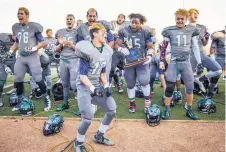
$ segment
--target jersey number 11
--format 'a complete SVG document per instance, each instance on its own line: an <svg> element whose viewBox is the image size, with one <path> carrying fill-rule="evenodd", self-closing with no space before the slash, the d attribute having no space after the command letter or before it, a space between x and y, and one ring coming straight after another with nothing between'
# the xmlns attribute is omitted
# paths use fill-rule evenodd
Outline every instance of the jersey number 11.
<svg viewBox="0 0 226 152"><path fill-rule="evenodd" d="M182 35L177 35L178 43L178 47L182 46L180 45L186 46L186 35L184 35L182 36L183 38L184 43L183 41L181 45L181 36Z"/></svg>

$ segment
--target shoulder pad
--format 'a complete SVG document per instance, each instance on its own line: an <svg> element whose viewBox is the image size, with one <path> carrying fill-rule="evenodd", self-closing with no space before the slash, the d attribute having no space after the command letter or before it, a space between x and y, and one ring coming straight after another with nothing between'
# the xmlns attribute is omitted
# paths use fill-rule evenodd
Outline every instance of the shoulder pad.
<svg viewBox="0 0 226 152"><path fill-rule="evenodd" d="M43 30L43 27L38 23L34 22L30 22L31 25L34 26L36 32L41 32L42 34Z"/></svg>
<svg viewBox="0 0 226 152"><path fill-rule="evenodd" d="M79 42L76 44L76 49L84 54L88 56L91 56L94 52L92 50L94 47L91 42L86 40L83 40Z"/></svg>
<svg viewBox="0 0 226 152"><path fill-rule="evenodd" d="M176 27L174 26L171 26L164 28L162 32L162 36L164 37L168 37L169 39L169 31L172 30L176 29Z"/></svg>
<svg viewBox="0 0 226 152"><path fill-rule="evenodd" d="M213 32L215 33L211 34L211 39L213 40L221 38L224 38L225 36L225 34L221 31L217 31L219 32Z"/></svg>
<svg viewBox="0 0 226 152"><path fill-rule="evenodd" d="M99 20L98 22L100 23L105 27L106 31L109 31L111 29L110 26L110 25L107 21L103 20Z"/></svg>

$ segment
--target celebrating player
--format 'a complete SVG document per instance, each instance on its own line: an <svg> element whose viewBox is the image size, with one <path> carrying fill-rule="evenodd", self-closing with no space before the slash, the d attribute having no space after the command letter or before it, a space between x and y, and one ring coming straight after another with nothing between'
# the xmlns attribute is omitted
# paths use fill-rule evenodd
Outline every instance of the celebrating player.
<svg viewBox="0 0 226 152"><path fill-rule="evenodd" d="M16 60L15 55L15 54L13 55L9 52L10 48L13 44L16 41L12 38L14 37L10 34L4 33L0 33L0 107L2 107L3 106L2 97L3 90L6 79L8 74L13 74L13 68Z"/></svg>
<svg viewBox="0 0 226 152"><path fill-rule="evenodd" d="M101 123L97 133L94 137L94 141L98 143L110 146L114 145L114 142L112 140L108 139L103 136L110 124L116 113L116 105L114 100L111 95L111 90L108 85L106 74L107 63L110 62L111 57L113 52L112 48L106 43L106 31L104 26L98 23L94 23L90 28L90 33L91 41L82 41L76 44L76 55L80 58L79 69L79 77L77 82L77 86L78 104L82 117L82 121L78 129L76 141L74 145L76 152L87 152L87 151L83 144L85 139L85 135L89 126L90 126L92 120L94 116L94 112L91 104L97 104L104 109L105 113L106 111L104 118Z"/></svg>
<svg viewBox="0 0 226 152"><path fill-rule="evenodd" d="M44 39L41 33L43 32L43 27L38 23L33 22L29 22L29 11L27 8L21 7L18 11L17 15L19 20L19 23L15 23L12 27L13 33L16 37L16 44L15 42L11 50L16 51L18 48L18 57L17 57L14 69L14 81L17 93L19 100L19 102L21 102L24 96L23 97L24 89L24 85L23 83L24 77L27 71L27 67L28 67L33 77L38 85L40 89L42 94L44 94L44 109L45 111L49 111L51 107L51 102L48 95L46 90L46 86L42 78L42 71L41 66L40 59L37 53L37 50L44 47ZM20 104L18 102L17 106L16 106L12 109L13 111L18 110Z"/></svg>
<svg viewBox="0 0 226 152"><path fill-rule="evenodd" d="M60 52L60 76L62 83L64 90L63 88L64 99L64 103L55 110L59 111L64 110L69 108L69 104L68 102L70 86L75 92L76 88L76 81L78 64L78 60L75 55L75 46L77 39L77 33L74 27L75 22L75 18L73 14L68 14L66 18L66 22L67 28L65 28L61 29L56 32L56 40L57 38L59 44L56 48L56 52Z"/></svg>
<svg viewBox="0 0 226 152"><path fill-rule="evenodd" d="M226 80L226 62L225 58L226 50L226 39L225 30L221 30L223 31L218 31L213 33L211 36L212 42L210 52L210 53L212 57L215 53L215 60L220 64L222 69L224 69L224 75L223 80Z"/></svg>
<svg viewBox="0 0 226 152"><path fill-rule="evenodd" d="M197 9L191 8L193 9L189 9L189 25L191 25L197 27L200 31L200 33L198 37L197 38L200 52L201 60L202 63L205 68L207 68L208 72L204 75L200 77L196 77L195 80L199 85L201 90L204 92L206 92L206 91L202 83L204 81L210 78L210 82L211 82L208 95L209 97L213 97L214 93L214 89L222 72L221 67L215 60L209 57L204 53L202 48L207 45L209 38L209 33L207 32L207 28L203 25L196 23L198 22L198 18L199 12ZM194 73L197 63L193 52L190 59L193 70Z"/></svg>
<svg viewBox="0 0 226 152"><path fill-rule="evenodd" d="M176 26L170 26L162 30L162 34L164 38L161 48L161 52L160 59L162 62L160 62L160 68L163 69L165 68L163 63L166 53L166 49L169 42L171 46L171 57L170 62L168 66L166 80L167 80L165 94L166 97L165 102L165 110L162 116L163 119L169 119L170 115L169 109L170 107L171 97L173 93L177 77L181 72L181 76L184 82L186 90L187 110L186 115L191 119L198 119L198 117L194 114L192 110L193 92L194 86L193 79L194 79L191 65L189 61L189 57L191 52L191 47L193 47L194 54L196 58L198 64L197 69L198 74L202 73L203 67L201 63L199 49L197 39L198 34L199 36L199 30L195 27L189 25L185 26L188 16L188 12L184 9L180 9L176 11L175 16Z"/></svg>

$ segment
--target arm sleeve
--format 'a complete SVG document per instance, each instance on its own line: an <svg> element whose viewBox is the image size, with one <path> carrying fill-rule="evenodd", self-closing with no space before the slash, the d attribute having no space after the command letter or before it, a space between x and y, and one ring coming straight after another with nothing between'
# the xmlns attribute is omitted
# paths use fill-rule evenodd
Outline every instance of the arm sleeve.
<svg viewBox="0 0 226 152"><path fill-rule="evenodd" d="M170 40L169 38L165 37L164 36L164 41L159 45L160 49L160 61L164 61L165 59L166 53L166 49Z"/></svg>
<svg viewBox="0 0 226 152"><path fill-rule="evenodd" d="M39 42L43 42L44 41L44 37L43 37L41 32L37 32L36 34L35 32L35 36L38 41Z"/></svg>
<svg viewBox="0 0 226 152"><path fill-rule="evenodd" d="M88 71L89 63L87 60L81 58L79 61L79 71L80 75L88 75Z"/></svg>
<svg viewBox="0 0 226 152"><path fill-rule="evenodd" d="M211 47L212 48L216 48L217 42L217 40L212 40Z"/></svg>
<svg viewBox="0 0 226 152"><path fill-rule="evenodd" d="M193 37L192 38L192 46L194 54L195 57L198 64L202 63L201 62L200 52L198 44L197 37L195 36Z"/></svg>
<svg viewBox="0 0 226 152"><path fill-rule="evenodd" d="M109 42L114 41L114 37L111 31L109 30L107 33L107 41Z"/></svg>
<svg viewBox="0 0 226 152"><path fill-rule="evenodd" d="M102 68L101 73L106 73L106 66Z"/></svg>

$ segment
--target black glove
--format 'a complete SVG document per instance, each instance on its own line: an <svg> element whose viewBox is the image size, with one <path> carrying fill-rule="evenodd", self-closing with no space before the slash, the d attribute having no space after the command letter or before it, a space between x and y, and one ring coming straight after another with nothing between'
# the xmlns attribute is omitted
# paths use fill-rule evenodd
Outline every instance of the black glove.
<svg viewBox="0 0 226 152"><path fill-rule="evenodd" d="M95 87L94 92L91 93L92 98L94 96L103 97L105 92L105 91L101 86L100 88L96 88Z"/></svg>
<svg viewBox="0 0 226 152"><path fill-rule="evenodd" d="M197 65L197 73L196 71L197 75L203 74L202 73L204 69L203 65L201 63Z"/></svg>
<svg viewBox="0 0 226 152"><path fill-rule="evenodd" d="M110 97L112 94L111 88L107 87L104 89L107 96L108 97Z"/></svg>

